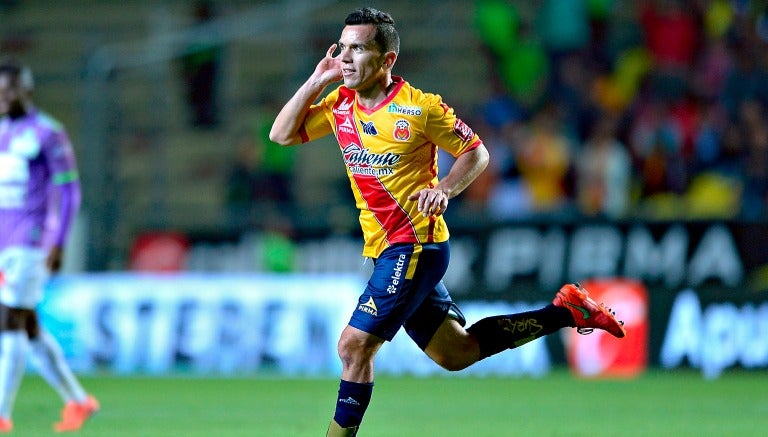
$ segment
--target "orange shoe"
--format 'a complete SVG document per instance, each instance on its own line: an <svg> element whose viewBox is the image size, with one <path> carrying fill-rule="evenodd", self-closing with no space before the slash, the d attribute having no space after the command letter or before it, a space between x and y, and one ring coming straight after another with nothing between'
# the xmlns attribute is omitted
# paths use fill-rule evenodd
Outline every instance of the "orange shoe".
<svg viewBox="0 0 768 437"><path fill-rule="evenodd" d="M0 417L0 433L8 433L12 431L13 429L13 424L11 420L6 418Z"/></svg>
<svg viewBox="0 0 768 437"><path fill-rule="evenodd" d="M602 303L598 305L595 301L590 298L586 289L582 288L578 283L574 284L566 284L561 288L553 300L553 305L569 309L572 314L576 324L577 332L585 335L590 333L596 328L604 330L616 337L621 338L625 337L626 333L623 322L617 320L614 313Z"/></svg>
<svg viewBox="0 0 768 437"><path fill-rule="evenodd" d="M59 432L76 431L80 429L86 421L96 413L97 413L100 407L99 403L94 397L89 395L83 403L79 403L72 401L66 403L61 413L62 420L54 425L54 431Z"/></svg>

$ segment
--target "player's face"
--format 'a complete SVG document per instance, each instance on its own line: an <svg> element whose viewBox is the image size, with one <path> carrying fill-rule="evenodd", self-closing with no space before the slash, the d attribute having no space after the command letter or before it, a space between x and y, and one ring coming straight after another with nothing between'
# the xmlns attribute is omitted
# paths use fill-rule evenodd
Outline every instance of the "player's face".
<svg viewBox="0 0 768 437"><path fill-rule="evenodd" d="M0 74L0 117L17 111L22 107L21 98L21 92L10 74Z"/></svg>
<svg viewBox="0 0 768 437"><path fill-rule="evenodd" d="M374 40L376 30L374 25L349 25L344 28L338 43L340 52L339 56L342 62L342 72L344 84L349 88L364 91L376 85L386 73L384 66L385 56L380 52Z"/></svg>

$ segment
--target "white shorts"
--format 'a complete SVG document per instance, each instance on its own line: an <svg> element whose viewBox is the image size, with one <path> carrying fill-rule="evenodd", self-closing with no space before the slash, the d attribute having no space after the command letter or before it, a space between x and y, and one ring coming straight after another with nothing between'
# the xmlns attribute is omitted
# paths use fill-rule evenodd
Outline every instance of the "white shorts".
<svg viewBox="0 0 768 437"><path fill-rule="evenodd" d="M19 247L10 247L0 251L0 270L3 279L0 283L0 303L10 307L30 309L34 309L42 301L44 286L49 277L49 272L45 264L46 256L45 252L42 248Z"/></svg>

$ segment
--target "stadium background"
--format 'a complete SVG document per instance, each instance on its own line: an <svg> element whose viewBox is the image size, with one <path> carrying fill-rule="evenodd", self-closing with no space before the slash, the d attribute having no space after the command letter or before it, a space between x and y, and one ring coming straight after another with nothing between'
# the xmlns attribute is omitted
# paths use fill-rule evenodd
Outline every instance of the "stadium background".
<svg viewBox="0 0 768 437"><path fill-rule="evenodd" d="M647 299L632 303L648 329L646 360L652 367L693 367L709 378L738 367L764 371L768 364L768 243L765 109L768 102L764 4L757 1L456 1L368 2L394 14L404 43L395 71L420 88L440 93L485 140L498 163L448 210L455 248L448 287L470 314L522 309L548 300L562 281L599 279L639 281ZM356 219L332 139L300 150L279 150L265 138L273 115L338 36L341 18L360 3L344 1L212 1L213 18L196 22L194 2L168 1L0 1L0 52L17 55L32 65L37 79L36 102L67 125L79 157L85 197L64 274L55 280L43 309L78 371L114 374L286 374L333 375L337 370L334 341L349 305L365 276ZM578 163L599 120L614 120L612 138L624 144L631 165L599 188L584 187ZM542 375L566 362L568 337L553 336L470 370L473 375ZM215 112L194 115L186 94L187 75L207 59L217 66L212 80ZM389 373L425 375L439 372L402 340L382 351L379 367ZM615 204L601 202L610 188L624 187ZM525 144L541 144L542 156L527 157ZM755 132L750 138L732 138L732 132ZM544 175L546 182L530 180L531 174ZM536 184L546 193L525 191Z"/></svg>

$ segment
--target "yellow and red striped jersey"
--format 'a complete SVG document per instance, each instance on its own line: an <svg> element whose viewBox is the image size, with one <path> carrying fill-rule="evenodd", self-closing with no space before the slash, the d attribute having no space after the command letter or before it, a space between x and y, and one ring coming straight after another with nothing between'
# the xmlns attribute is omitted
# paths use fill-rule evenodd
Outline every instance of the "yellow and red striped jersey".
<svg viewBox="0 0 768 437"><path fill-rule="evenodd" d="M481 144L480 138L454 114L454 110L443 102L441 96L423 92L397 76L393 76L395 87L386 100L374 108L365 108L357 103L355 91L341 86L310 107L300 132L303 143L334 133L340 148L360 215L359 219L365 239L363 255L375 258L389 245L397 243L426 243L447 241L449 234L444 217L424 217L418 210L417 201L408 201L408 196L426 187L434 187L438 181L438 147L457 157Z"/></svg>

